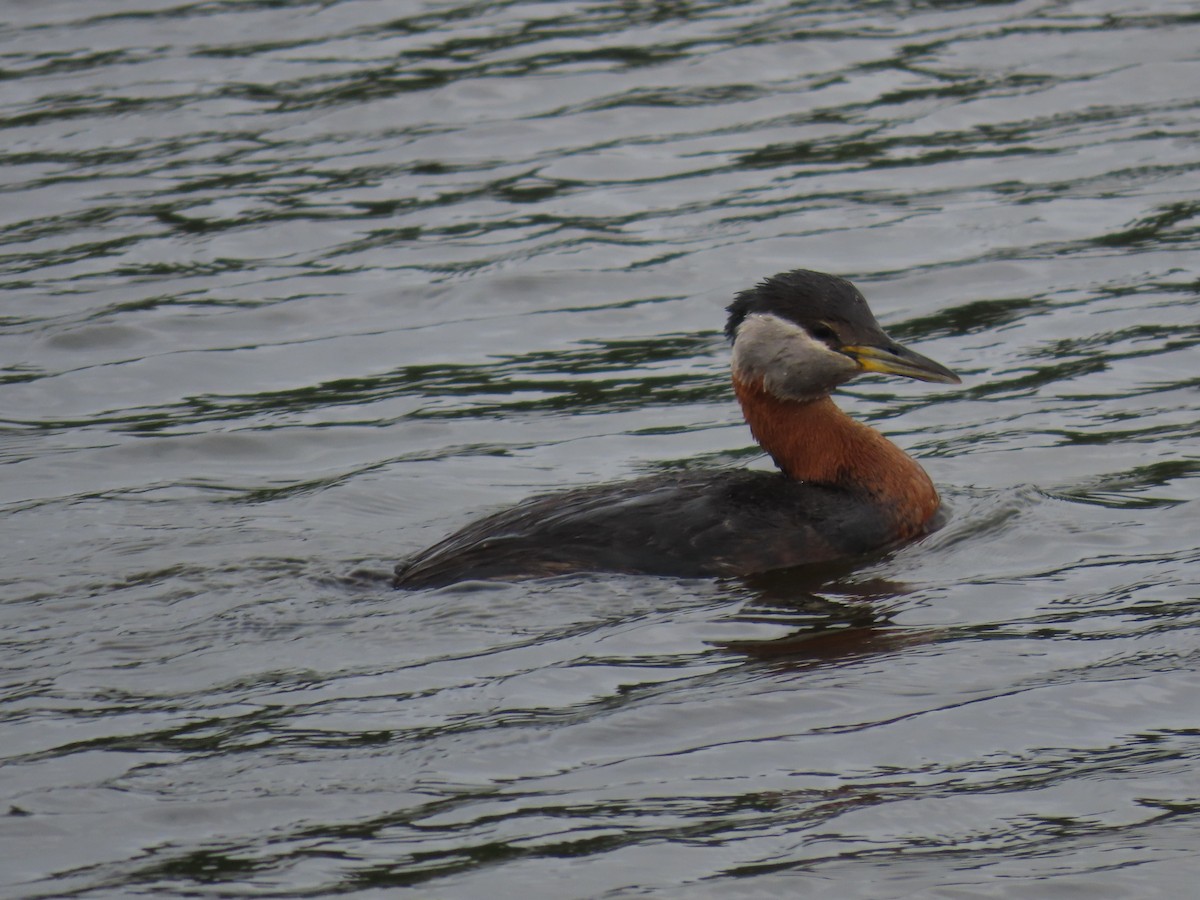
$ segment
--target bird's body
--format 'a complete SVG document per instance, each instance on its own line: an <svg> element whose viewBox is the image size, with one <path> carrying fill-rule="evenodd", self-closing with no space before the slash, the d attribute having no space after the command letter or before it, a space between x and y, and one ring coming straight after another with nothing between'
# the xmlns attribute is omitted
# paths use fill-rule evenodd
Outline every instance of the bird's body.
<svg viewBox="0 0 1200 900"><path fill-rule="evenodd" d="M469 525L398 570L398 583L405 587L437 586L465 579L509 579L589 571L694 577L744 574L855 556L891 542L890 530L868 505L842 489L793 481L777 471L718 470L658 476L536 497Z"/></svg>
<svg viewBox="0 0 1200 900"><path fill-rule="evenodd" d="M396 586L414 588L481 579L511 579L587 571L607 571L690 577L745 574L851 557L916 537L929 529L940 504L937 492L923 468L880 433L842 413L828 395L837 384L869 370L950 384L959 381L949 370L892 342L880 329L861 295L848 281L800 269L777 276L740 295L730 307L726 332L734 344L732 367L735 392L754 437L782 471L719 470L660 476L564 492L533 499L474 523L397 567Z"/></svg>

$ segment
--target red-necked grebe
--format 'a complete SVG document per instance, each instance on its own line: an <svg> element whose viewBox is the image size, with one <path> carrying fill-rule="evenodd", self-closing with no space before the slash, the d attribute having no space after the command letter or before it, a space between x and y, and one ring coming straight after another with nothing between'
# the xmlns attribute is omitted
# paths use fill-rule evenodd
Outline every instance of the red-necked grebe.
<svg viewBox="0 0 1200 900"><path fill-rule="evenodd" d="M537 497L470 525L397 567L395 585L406 588L432 587L468 580L503 580L582 572L614 572L694 577L748 574L851 557L925 534L939 506L939 495L922 467L876 430L845 415L830 399L832 389L861 373L884 373L930 382L961 383L951 370L894 342L881 329L860 292L848 281L822 273L798 270L774 276L739 294L729 308L725 333L732 342L732 378L735 392L753 436L781 471L716 470L663 475Z"/></svg>

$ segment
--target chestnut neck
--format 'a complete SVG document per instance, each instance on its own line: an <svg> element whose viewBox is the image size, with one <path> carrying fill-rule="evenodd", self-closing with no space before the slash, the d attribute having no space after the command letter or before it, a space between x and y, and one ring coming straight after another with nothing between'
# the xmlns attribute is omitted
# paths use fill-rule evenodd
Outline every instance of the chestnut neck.
<svg viewBox="0 0 1200 900"><path fill-rule="evenodd" d="M842 488L867 494L894 518L901 537L915 534L935 513L940 503L936 489L920 465L876 430L843 413L827 394L807 401L778 398L763 387L762 379L744 380L735 372L733 382L737 397L754 438L790 479Z"/></svg>

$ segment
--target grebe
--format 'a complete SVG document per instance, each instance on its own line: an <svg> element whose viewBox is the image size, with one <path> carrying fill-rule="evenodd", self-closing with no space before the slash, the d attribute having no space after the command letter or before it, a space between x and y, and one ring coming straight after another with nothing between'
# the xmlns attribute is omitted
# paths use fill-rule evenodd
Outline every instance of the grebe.
<svg viewBox="0 0 1200 900"><path fill-rule="evenodd" d="M884 373L930 382L961 383L951 370L894 342L881 329L860 292L847 280L814 271L798 270L776 275L739 294L729 308L725 334L732 342L731 381L753 436L781 471L716 470L656 476L536 497L470 525L396 567L395 586L407 588L433 587L469 580L503 580L582 572L613 572L691 577L749 574L851 557L915 538L929 530L940 501L934 485L919 464L881 434L843 413L828 396L835 387L862 373Z"/></svg>

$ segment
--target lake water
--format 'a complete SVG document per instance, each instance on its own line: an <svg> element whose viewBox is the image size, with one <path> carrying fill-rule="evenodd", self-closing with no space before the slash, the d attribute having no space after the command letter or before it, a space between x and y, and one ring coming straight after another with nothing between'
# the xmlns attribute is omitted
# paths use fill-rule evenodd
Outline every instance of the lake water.
<svg viewBox="0 0 1200 900"><path fill-rule="evenodd" d="M1192 2L455 3L62 1L6 4L0 32L2 303L0 310L0 893L7 897L882 898L1179 898L1194 893L1200 837L1200 314L1200 16ZM477 516L541 491L685 467L770 465L752 445L729 388L722 306L759 277L800 266L853 277L889 331L964 376L961 388L865 379L840 392L840 403L919 457L941 488L951 519L935 536L853 567L745 582L590 576L396 593L385 579L394 563Z"/></svg>

